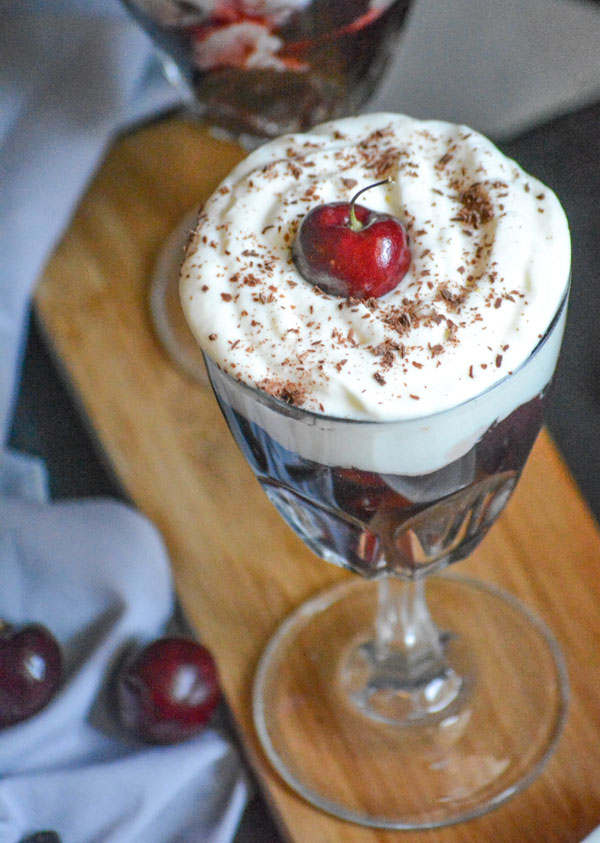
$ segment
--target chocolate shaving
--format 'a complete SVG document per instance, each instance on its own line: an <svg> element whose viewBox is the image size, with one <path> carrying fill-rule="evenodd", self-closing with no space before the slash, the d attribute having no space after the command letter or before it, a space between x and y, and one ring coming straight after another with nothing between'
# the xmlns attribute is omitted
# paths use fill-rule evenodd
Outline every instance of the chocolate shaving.
<svg viewBox="0 0 600 843"><path fill-rule="evenodd" d="M399 352L401 357L404 355L404 348L402 344L395 343L394 341L387 339L372 349L375 355L381 358L381 366L386 369L391 368L394 364L396 357L395 352Z"/></svg>
<svg viewBox="0 0 600 843"><path fill-rule="evenodd" d="M451 220L461 223L469 228L477 230L484 224L493 219L494 214L492 204L486 192L482 183L478 182L473 184L467 189L459 194L458 199L462 206L459 210L457 215Z"/></svg>
<svg viewBox="0 0 600 843"><path fill-rule="evenodd" d="M450 152L447 152L439 159L435 165L435 169L439 171L444 169L447 164L452 160L453 156Z"/></svg>
<svg viewBox="0 0 600 843"><path fill-rule="evenodd" d="M272 378L265 378L257 384L258 388L266 392L276 398L292 406L300 406L306 401L306 390L302 385L291 381L284 381Z"/></svg>

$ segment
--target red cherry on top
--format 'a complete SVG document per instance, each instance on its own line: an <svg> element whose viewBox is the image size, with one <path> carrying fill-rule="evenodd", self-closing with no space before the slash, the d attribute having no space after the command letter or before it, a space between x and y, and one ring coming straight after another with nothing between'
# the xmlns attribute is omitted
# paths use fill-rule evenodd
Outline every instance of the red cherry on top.
<svg viewBox="0 0 600 843"><path fill-rule="evenodd" d="M296 267L306 280L331 295L356 299L379 298L394 289L400 282L408 270L411 260L407 234L400 220L389 214L377 212L355 203L359 195L372 187L388 183L390 178L360 189L350 201L319 205L310 210L302 221L293 245L292 254Z"/></svg>

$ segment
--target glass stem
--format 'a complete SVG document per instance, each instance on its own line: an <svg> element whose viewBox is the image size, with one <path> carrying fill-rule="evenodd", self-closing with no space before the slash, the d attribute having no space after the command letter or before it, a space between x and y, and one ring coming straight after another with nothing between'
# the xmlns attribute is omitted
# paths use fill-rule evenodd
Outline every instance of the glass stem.
<svg viewBox="0 0 600 843"><path fill-rule="evenodd" d="M466 686L463 679L449 662L446 647L449 635L439 630L431 617L425 598L424 580L406 581L399 579L383 578L377 582L377 611L374 630L371 626L371 636L351 649L345 662L342 674L343 686L348 697L363 714L391 725L407 726L426 723L443 716L460 704L461 695Z"/></svg>
<svg viewBox="0 0 600 843"><path fill-rule="evenodd" d="M442 671L445 660L440 633L430 615L425 596L425 580L394 580L393 587L388 576L378 581L378 611L376 621L376 657L380 662L395 656L408 674L413 674L412 679L407 676L408 685L422 680L424 671L428 673Z"/></svg>

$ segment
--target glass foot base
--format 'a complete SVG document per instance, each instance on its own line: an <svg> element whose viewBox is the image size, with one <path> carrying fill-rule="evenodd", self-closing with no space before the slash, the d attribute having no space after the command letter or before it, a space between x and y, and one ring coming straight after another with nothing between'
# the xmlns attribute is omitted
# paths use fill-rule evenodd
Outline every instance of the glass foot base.
<svg viewBox="0 0 600 843"><path fill-rule="evenodd" d="M197 209L187 213L178 226L166 240L156 263L150 289L150 311L156 333L163 347L177 367L195 381L203 385L209 384L201 351L187 324L179 298L179 273L185 249L190 233L194 230L198 213Z"/></svg>
<svg viewBox="0 0 600 843"><path fill-rule="evenodd" d="M491 586L450 574L427 579L427 600L431 615L441 634L445 658L443 684L428 676L406 707L407 688L385 689L385 717L348 683L348 665L356 676L356 659L371 647L378 603L378 583L349 579L303 604L281 625L262 656L255 682L253 700L255 724L267 756L283 779L314 806L343 819L368 826L397 829L433 828L465 820L485 813L528 785L537 776L556 745L565 719L568 685L563 659L551 632L516 599ZM427 715L414 716L414 699L429 703ZM401 585L390 580L390 589Z"/></svg>

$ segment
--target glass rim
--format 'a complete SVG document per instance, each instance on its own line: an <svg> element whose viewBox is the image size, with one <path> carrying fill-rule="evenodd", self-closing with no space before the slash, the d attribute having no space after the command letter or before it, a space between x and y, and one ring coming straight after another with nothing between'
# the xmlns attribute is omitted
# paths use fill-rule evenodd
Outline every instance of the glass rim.
<svg viewBox="0 0 600 843"><path fill-rule="evenodd" d="M556 311L544 334L526 358L517 368L475 395L455 405L425 415L384 419L358 419L321 413L293 405L262 390L257 386L252 386L223 370L206 352L202 351L210 378L210 370L212 366L235 386L240 388L243 392L248 392L253 399L267 406L272 405L274 409L282 414L304 420L309 419L315 424L325 422L358 425L378 425L423 422L480 400L520 373L534 360L550 338L567 303L569 297L571 278L569 274L564 292Z"/></svg>

